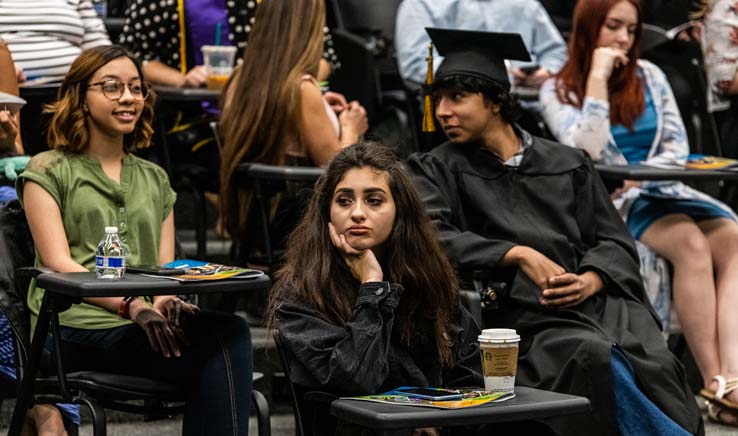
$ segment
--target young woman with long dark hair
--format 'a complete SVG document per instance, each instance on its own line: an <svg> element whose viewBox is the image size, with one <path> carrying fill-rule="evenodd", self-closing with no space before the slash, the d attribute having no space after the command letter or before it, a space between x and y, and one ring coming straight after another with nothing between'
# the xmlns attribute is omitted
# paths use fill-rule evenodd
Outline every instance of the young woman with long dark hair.
<svg viewBox="0 0 738 436"><path fill-rule="evenodd" d="M480 330L460 303L458 282L415 189L402 164L390 150L380 145L359 143L342 150L334 159L321 179L304 217L290 238L284 267L279 271L270 302L269 323L278 329L288 353L292 378L298 385L344 395L374 394L400 386L478 386L482 384L477 336Z"/></svg>
<svg viewBox="0 0 738 436"><path fill-rule="evenodd" d="M570 58L560 73L543 87L541 95L546 123L561 142L586 150L593 159L611 164L684 160L689 152L686 132L671 89L663 72L653 64L638 58L638 47L641 35L640 3L636 0L580 0L575 11L573 31L569 42ZM726 205L679 182L643 182L625 181L624 186L613 193L612 198L634 237L673 265L673 300L684 334L703 377L704 387L702 394L710 400L709 417L738 426L738 322L734 310L738 305L738 218Z"/></svg>

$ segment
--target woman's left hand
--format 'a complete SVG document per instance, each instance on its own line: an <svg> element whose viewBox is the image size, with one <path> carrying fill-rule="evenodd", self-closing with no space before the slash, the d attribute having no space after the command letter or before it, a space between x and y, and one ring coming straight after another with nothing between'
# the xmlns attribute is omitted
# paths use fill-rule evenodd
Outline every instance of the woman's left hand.
<svg viewBox="0 0 738 436"><path fill-rule="evenodd" d="M632 188L638 188L642 185L640 181L632 180L625 180L623 184L620 188L615 189L610 195L610 199L615 199L619 197L626 192Z"/></svg>
<svg viewBox="0 0 738 436"><path fill-rule="evenodd" d="M153 308L166 318L171 325L179 327L181 322L188 317L193 315L199 311L198 307L192 304L186 302L175 296L164 296L158 298L154 301Z"/></svg>
<svg viewBox="0 0 738 436"><path fill-rule="evenodd" d="M602 288L603 284L602 280L598 273L591 271L587 271L581 274L567 273L549 279L549 288L543 290L542 297L540 301L542 305L552 308L566 308L578 305L585 300L596 293Z"/></svg>
<svg viewBox="0 0 738 436"><path fill-rule="evenodd" d="M359 250L352 247L347 241L345 235L337 233L333 224L329 222L329 234L333 244L343 256L344 259L352 274L355 278L363 283L370 282L378 282L383 281L383 272L379 263L371 249Z"/></svg>

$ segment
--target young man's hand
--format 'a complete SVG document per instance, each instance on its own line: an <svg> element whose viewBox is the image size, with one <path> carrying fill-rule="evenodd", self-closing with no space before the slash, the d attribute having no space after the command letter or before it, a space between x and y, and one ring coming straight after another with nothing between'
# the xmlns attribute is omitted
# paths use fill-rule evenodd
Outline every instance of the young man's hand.
<svg viewBox="0 0 738 436"><path fill-rule="evenodd" d="M180 328L169 323L166 317L158 311L139 300L134 300L131 305L130 314L131 320L140 326L144 331L149 341L151 348L156 352L161 352L164 357L168 358L172 356L178 357L181 355L180 348L180 344L188 344L186 337Z"/></svg>
<svg viewBox="0 0 738 436"><path fill-rule="evenodd" d="M182 322L188 317L193 315L199 311L198 307L192 304L186 302L175 296L163 296L154 300L153 308L166 318L171 325L180 327Z"/></svg>
<svg viewBox="0 0 738 436"><path fill-rule="evenodd" d="M562 267L541 253L531 247L523 246L516 246L509 250L503 258L502 265L511 265L519 267L541 290L549 288L549 279L563 274L567 271Z"/></svg>
<svg viewBox="0 0 738 436"><path fill-rule="evenodd" d="M541 299L540 301L542 305L553 308L566 308L576 306L599 291L603 285L602 280L598 273L592 271L588 271L581 274L567 273L549 279L549 288L543 290Z"/></svg>

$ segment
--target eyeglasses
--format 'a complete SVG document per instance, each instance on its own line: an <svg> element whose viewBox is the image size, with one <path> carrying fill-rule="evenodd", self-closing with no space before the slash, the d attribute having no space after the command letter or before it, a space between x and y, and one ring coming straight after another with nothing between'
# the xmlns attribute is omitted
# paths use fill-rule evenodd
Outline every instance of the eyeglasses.
<svg viewBox="0 0 738 436"><path fill-rule="evenodd" d="M123 95L127 86L133 98L137 100L144 100L148 97L151 85L147 82L137 81L125 84L118 80L105 80L105 81L89 84L87 87L100 86L105 97L111 100L119 100Z"/></svg>

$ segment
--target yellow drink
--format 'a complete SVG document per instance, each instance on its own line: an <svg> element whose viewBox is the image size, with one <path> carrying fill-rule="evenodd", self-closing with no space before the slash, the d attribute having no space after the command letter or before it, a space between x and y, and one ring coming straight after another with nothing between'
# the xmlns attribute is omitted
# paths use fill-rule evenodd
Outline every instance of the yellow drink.
<svg viewBox="0 0 738 436"><path fill-rule="evenodd" d="M222 75L209 75L206 80L207 88L215 90L223 89L230 76L220 74Z"/></svg>

